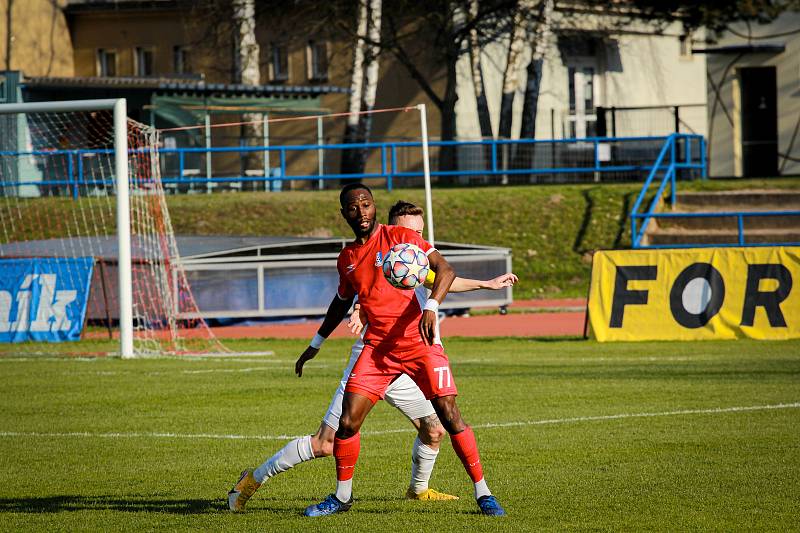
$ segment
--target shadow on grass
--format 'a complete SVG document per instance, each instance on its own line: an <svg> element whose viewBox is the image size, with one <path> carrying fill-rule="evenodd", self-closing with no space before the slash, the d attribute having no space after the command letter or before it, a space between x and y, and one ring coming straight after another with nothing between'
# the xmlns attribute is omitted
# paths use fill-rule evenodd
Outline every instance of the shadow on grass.
<svg viewBox="0 0 800 533"><path fill-rule="evenodd" d="M173 499L153 497L129 496L94 496L59 495L42 497L0 498L0 513L53 513L90 510L109 510L127 512L155 512L185 515L211 513L227 511L227 505L220 500L186 499Z"/></svg>

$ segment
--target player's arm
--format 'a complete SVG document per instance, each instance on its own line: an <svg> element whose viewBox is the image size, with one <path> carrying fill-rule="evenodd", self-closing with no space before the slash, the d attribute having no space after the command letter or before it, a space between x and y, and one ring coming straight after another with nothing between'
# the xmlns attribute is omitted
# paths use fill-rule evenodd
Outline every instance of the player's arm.
<svg viewBox="0 0 800 533"><path fill-rule="evenodd" d="M450 287L448 293L457 293L466 292L483 289L493 290L497 290L514 285L518 281L518 277L512 273L507 273L489 280L479 280L456 277ZM435 273L430 269L427 278L426 276L425 286L430 289L433 285L435 278Z"/></svg>
<svg viewBox="0 0 800 533"><path fill-rule="evenodd" d="M431 289L431 293L425 305L419 327L423 341L428 345L432 344L435 334L435 327L439 304L443 301L455 277L455 272L451 266L438 251L433 250L428 256L431 269L436 272L435 278Z"/></svg>
<svg viewBox="0 0 800 533"><path fill-rule="evenodd" d="M327 337L335 330L338 325L344 318L351 307L355 296L345 299L340 298L338 294L334 297L329 306L322 324L310 344L297 360L295 367L295 371L299 378L302 376L303 365L317 355L322 344Z"/></svg>

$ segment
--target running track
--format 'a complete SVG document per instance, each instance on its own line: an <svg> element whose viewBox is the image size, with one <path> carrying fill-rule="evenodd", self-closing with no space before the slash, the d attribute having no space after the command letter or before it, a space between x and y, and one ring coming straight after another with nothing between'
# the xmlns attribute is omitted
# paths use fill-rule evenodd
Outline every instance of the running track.
<svg viewBox="0 0 800 533"><path fill-rule="evenodd" d="M465 317L449 317L442 321L440 328L443 337L463 336L468 337L504 336L527 337L556 336L583 336L586 302L582 299L569 299L567 300L532 300L515 302L510 308L522 311L530 309L530 313L511 313L504 315L488 315ZM250 326L234 326L213 328L214 333L220 338L312 338L322 321L318 320L295 324L285 324ZM353 337L343 322L337 328L331 336L332 338Z"/></svg>

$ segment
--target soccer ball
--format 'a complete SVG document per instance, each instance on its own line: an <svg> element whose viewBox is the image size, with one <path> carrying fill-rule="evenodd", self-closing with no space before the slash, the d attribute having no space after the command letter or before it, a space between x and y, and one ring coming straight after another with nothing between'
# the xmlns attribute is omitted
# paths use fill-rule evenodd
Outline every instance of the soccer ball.
<svg viewBox="0 0 800 533"><path fill-rule="evenodd" d="M383 275L391 285L399 289L412 290L424 283L429 271L429 264L427 256L418 246L408 243L401 243L393 246L386 255L382 264Z"/></svg>

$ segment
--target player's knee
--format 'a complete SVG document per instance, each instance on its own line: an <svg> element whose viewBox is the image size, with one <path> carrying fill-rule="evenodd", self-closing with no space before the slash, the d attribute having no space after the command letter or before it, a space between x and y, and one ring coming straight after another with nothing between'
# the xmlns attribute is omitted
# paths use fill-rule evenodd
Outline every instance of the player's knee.
<svg viewBox="0 0 800 533"><path fill-rule="evenodd" d="M449 419L446 421L442 419L442 423L446 432L452 435L462 432L467 428L466 424L460 416L456 418Z"/></svg>
<svg viewBox="0 0 800 533"><path fill-rule="evenodd" d="M425 444L431 446L438 446L444 438L447 433L436 415L431 415L431 416L420 419L420 422L418 434L421 441Z"/></svg>
<svg viewBox="0 0 800 533"><path fill-rule="evenodd" d="M360 427L356 420L350 416L343 414L340 420L339 424L339 428L336 433L336 437L340 439L346 439L351 437L358 433Z"/></svg>
<svg viewBox="0 0 800 533"><path fill-rule="evenodd" d="M431 445L439 445L444 438L447 433L446 429L441 425L439 425L434 428L429 428L426 433L427 440L426 444Z"/></svg>
<svg viewBox="0 0 800 533"><path fill-rule="evenodd" d="M450 403L441 405L436 409L441 423L447 433L452 434L459 433L465 429L466 429L466 425L457 407L454 403Z"/></svg>

